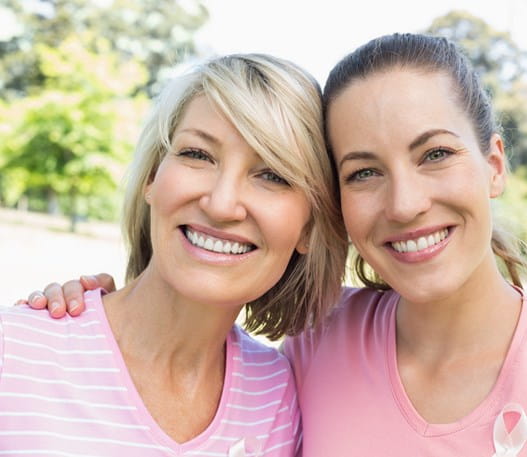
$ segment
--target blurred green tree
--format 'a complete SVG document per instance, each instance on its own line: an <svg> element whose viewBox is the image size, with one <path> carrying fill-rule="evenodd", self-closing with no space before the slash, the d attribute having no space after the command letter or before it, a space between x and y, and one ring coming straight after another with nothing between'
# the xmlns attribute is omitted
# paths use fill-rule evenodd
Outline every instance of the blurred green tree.
<svg viewBox="0 0 527 457"><path fill-rule="evenodd" d="M444 36L461 45L480 74L485 85L491 93L496 111L501 124L513 168L527 163L527 52L519 48L507 33L497 31L484 21L466 12L458 11L454 11L435 19L425 32L433 34Z"/></svg>
<svg viewBox="0 0 527 457"><path fill-rule="evenodd" d="M88 200L96 198L106 199L114 194L123 166L136 139L133 127L139 124L133 113L142 113L147 102L144 95L131 96L147 79L147 72L140 63L130 60L124 65L105 39L86 35L81 37L72 36L65 38L57 48L42 44L34 46L44 84L43 89L30 96L14 100L0 108L0 161L1 177L0 186L5 203L12 204L18 201L23 193L44 195L50 211L56 207L59 199L72 221L72 231ZM90 50L86 48L85 43L90 43Z"/></svg>
<svg viewBox="0 0 527 457"><path fill-rule="evenodd" d="M155 93L163 71L196 52L192 39L193 34L208 18L207 11L199 0L31 0L0 0L0 14L10 15L13 22L10 36L0 36L0 97L6 99L26 95L35 87L41 86L46 75L42 73L36 44L43 44L56 48L67 38L74 35L81 36L86 33L107 39L112 49L123 62L133 58L142 63L148 71L148 78L138 90L146 89L149 94Z"/></svg>

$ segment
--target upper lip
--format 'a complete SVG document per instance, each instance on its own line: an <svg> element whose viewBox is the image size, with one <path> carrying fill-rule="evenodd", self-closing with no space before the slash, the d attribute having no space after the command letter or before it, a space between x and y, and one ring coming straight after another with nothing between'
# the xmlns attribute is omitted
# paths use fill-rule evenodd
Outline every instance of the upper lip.
<svg viewBox="0 0 527 457"><path fill-rule="evenodd" d="M201 233L216 238L229 241L247 244L255 245L255 243L245 237L235 234L226 232L210 227L197 224L187 224L181 227L186 227L193 231Z"/></svg>
<svg viewBox="0 0 527 457"><path fill-rule="evenodd" d="M438 225L419 229L410 231L404 233L391 236L384 239L383 244L391 243L400 241L404 241L417 239L420 237L424 237L436 232L447 228L453 226L449 224L442 224Z"/></svg>

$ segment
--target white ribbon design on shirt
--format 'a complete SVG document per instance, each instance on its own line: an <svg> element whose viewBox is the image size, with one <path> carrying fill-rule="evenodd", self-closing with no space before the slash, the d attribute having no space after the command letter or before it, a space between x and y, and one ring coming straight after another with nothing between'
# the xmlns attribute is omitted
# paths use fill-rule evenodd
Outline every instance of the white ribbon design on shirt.
<svg viewBox="0 0 527 457"><path fill-rule="evenodd" d="M494 439L495 454L491 457L516 457L519 453L527 441L527 417L521 405L514 403L506 404L495 420L493 433ZM519 419L511 430L507 431L504 416L507 413L514 413L519 414Z"/></svg>
<svg viewBox="0 0 527 457"><path fill-rule="evenodd" d="M251 440L250 438L249 441L253 442L255 450L251 452L246 451L246 439L244 438L237 442L230 448L229 452L228 457L249 457L247 456L255 457L259 457L261 454L261 447L259 444L257 439Z"/></svg>

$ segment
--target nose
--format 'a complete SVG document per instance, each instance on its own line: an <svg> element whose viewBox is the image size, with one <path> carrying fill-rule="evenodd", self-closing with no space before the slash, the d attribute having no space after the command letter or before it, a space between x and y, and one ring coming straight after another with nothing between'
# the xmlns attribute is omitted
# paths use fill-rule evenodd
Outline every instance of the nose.
<svg viewBox="0 0 527 457"><path fill-rule="evenodd" d="M239 221L244 220L248 214L243 199L243 180L226 173L219 173L210 186L199 199L200 208L213 220L222 222Z"/></svg>
<svg viewBox="0 0 527 457"><path fill-rule="evenodd" d="M407 223L429 210L431 205L431 190L425 184L421 182L419 176L412 176L407 175L396 177L392 176L388 188L388 192L386 196L386 205L385 207L387 219L401 223Z"/></svg>

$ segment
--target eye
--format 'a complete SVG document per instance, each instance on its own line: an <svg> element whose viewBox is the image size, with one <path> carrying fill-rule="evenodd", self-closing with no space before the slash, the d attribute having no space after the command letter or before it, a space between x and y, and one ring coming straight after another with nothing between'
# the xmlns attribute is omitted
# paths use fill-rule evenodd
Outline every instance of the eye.
<svg viewBox="0 0 527 457"><path fill-rule="evenodd" d="M364 168L356 171L347 176L344 181L347 183L358 181L365 181L375 176L379 175L379 173L373 169L369 168Z"/></svg>
<svg viewBox="0 0 527 457"><path fill-rule="evenodd" d="M212 159L209 154L204 151L200 149L194 148L185 148L187 149L183 149L176 154L179 156L185 157L187 158L206 161L211 161L212 163Z"/></svg>
<svg viewBox="0 0 527 457"><path fill-rule="evenodd" d="M442 160L453 153L454 152L450 150L443 147L439 147L427 152L425 156L424 160L432 162L438 162Z"/></svg>
<svg viewBox="0 0 527 457"><path fill-rule="evenodd" d="M260 173L260 177L267 181L268 181L279 184L285 185L289 185L289 183L283 178L272 170L265 170Z"/></svg>

